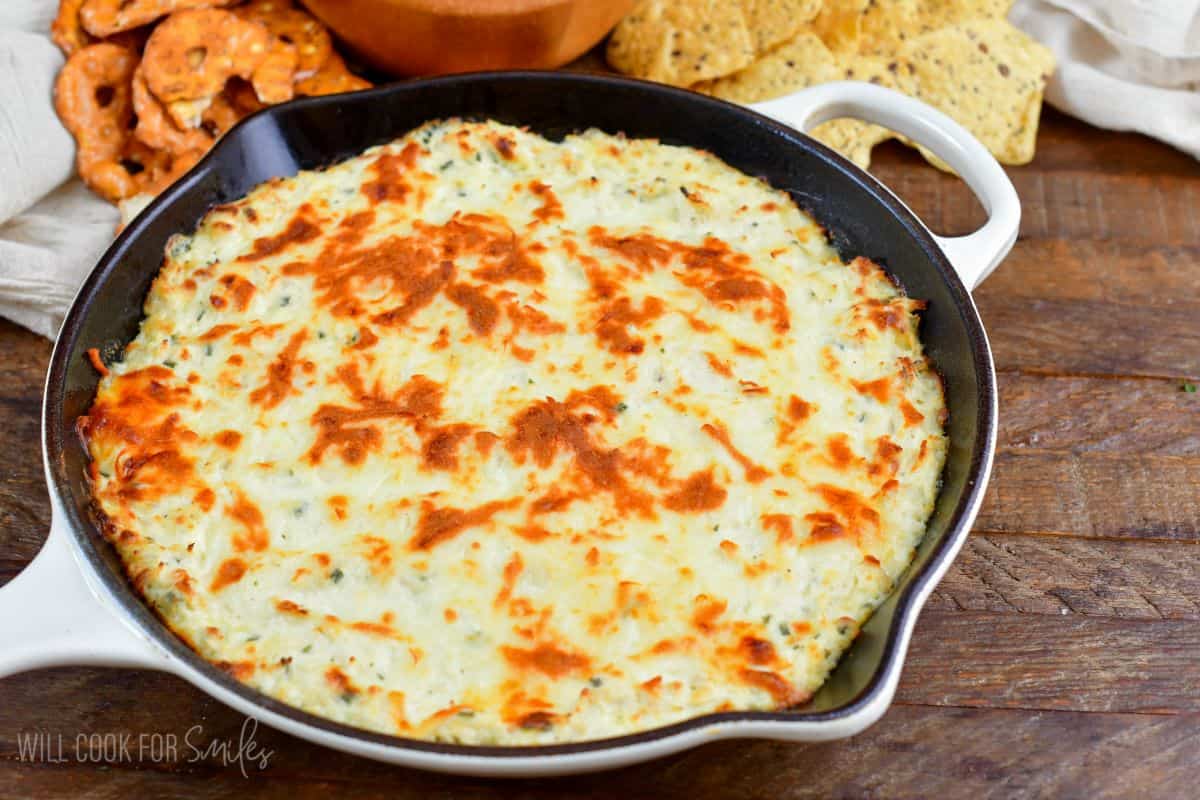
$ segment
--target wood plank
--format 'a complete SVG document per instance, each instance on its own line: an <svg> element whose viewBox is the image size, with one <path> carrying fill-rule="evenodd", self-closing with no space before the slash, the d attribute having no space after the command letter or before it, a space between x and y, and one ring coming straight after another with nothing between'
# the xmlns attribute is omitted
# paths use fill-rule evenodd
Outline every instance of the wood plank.
<svg viewBox="0 0 1200 800"><path fill-rule="evenodd" d="M1086 163L1037 163L1021 167L1005 167L1021 199L1023 211L1020 232L1022 239L1117 240L1154 246L1200 244L1200 164L1189 158L1170 170L1164 165L1162 171L1106 173L1089 168ZM903 146L896 144L879 148L870 172L895 193L934 231L943 235L962 235L977 229L985 219L984 212L965 183L924 163L916 153L905 153ZM1130 170L1137 170L1136 162L1126 161Z"/></svg>
<svg viewBox="0 0 1200 800"><path fill-rule="evenodd" d="M998 376L1000 406L999 447L1005 451L1032 452L1060 451L1133 455L1200 456L1200 395L1182 392L1176 380L1133 380L1087 377L1063 377L1002 371Z"/></svg>
<svg viewBox="0 0 1200 800"><path fill-rule="evenodd" d="M1165 716L1055 712L989 711L965 708L934 708L897 705L874 727L852 739L818 744L742 741L716 742L676 756L612 772L547 780L491 781L431 774L383 765L324 750L264 729L257 740L277 751L268 769L244 779L235 766L120 764L105 768L74 763L55 766L19 762L7 755L0 760L0 784L17 796L48 798L88 796L100 800L142 796L165 798L327 798L520 798L688 797L697 800L731 797L752 798L861 797L913 798L970 796L982 800L1017 797L1092 798L1172 798L1188 796L1197 776L1194 738L1200 715Z"/></svg>
<svg viewBox="0 0 1200 800"><path fill-rule="evenodd" d="M1130 619L1173 619L1200 620L1200 551L1195 544L1133 541L1091 541L1062 537L972 534L926 607L938 611L979 611L1053 615L1076 615Z"/></svg>
<svg viewBox="0 0 1200 800"><path fill-rule="evenodd" d="M1200 290L1200 246L1150 246L1118 240L1097 242L1060 238L1019 241L1008 259L975 291L975 298L991 339L997 365L1004 369L1030 369L1064 372L1183 377L1200 375Z"/></svg>
<svg viewBox="0 0 1200 800"><path fill-rule="evenodd" d="M991 532L1043 531L1081 536L1200 541L1200 394L1184 393L1174 380L1130 380L1032 375L1011 372L999 374L1000 424L997 455L991 484L975 528Z"/></svg>
<svg viewBox="0 0 1200 800"><path fill-rule="evenodd" d="M1086 617L1079 615L1053 616L988 612L929 610L919 620L897 698L903 702L933 705L1054 710L1155 713L1200 712L1200 624L1193 620L1138 620Z"/></svg>
<svg viewBox="0 0 1200 800"><path fill-rule="evenodd" d="M1106 302L1019 298L991 292L985 282L976 295L977 305L990 338L996 364L1002 369L1047 370L1060 373L1174 377L1200 377L1200 329L1195 308L1162 306L1149 309Z"/></svg>
<svg viewBox="0 0 1200 800"><path fill-rule="evenodd" d="M1200 218L1194 204L1198 196L1200 174L1194 161L1187 172L1134 177L1080 172L1047 172L1027 169L1010 172L1023 204L1021 236L1027 238L1064 238L1072 240L1115 239L1150 245L1176 244L1193 245L1200 243Z"/></svg>
<svg viewBox="0 0 1200 800"><path fill-rule="evenodd" d="M1200 246L1145 245L1121 240L1079 241L1063 238L1018 240L1006 262L992 274L977 292L980 297L1103 303L1148 310L1156 308L1200 308ZM1147 324L1154 322L1148 314Z"/></svg>
<svg viewBox="0 0 1200 800"><path fill-rule="evenodd" d="M41 398L45 372L51 350L50 342L5 320L0 320L0 350L5 354L0 360L0 451L11 456L0 460L0 585L6 583L36 553L49 527L49 503L42 467L40 440Z"/></svg>
<svg viewBox="0 0 1200 800"><path fill-rule="evenodd" d="M997 454L987 496L976 523L976 530L991 532L1045 532L1083 536L1200 542L1200 457L1091 453L1031 452L1003 450Z"/></svg>

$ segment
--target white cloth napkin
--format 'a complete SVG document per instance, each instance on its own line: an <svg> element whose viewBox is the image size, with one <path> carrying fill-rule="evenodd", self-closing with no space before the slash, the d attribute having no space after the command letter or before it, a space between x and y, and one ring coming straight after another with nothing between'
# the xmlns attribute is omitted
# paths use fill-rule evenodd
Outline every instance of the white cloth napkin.
<svg viewBox="0 0 1200 800"><path fill-rule="evenodd" d="M111 240L119 217L115 209L86 190L73 173L73 143L52 110L52 84L63 60L47 34L58 0L0 0L0 314L42 335L53 338L77 288ZM1013 22L1055 51L1059 67L1048 88L1047 99L1056 106L1103 128L1143 131L1200 158L1200 0L1017 0L1011 15Z"/></svg>
<svg viewBox="0 0 1200 800"><path fill-rule="evenodd" d="M1055 107L1102 128L1145 133L1200 158L1200 0L1016 0L1009 20L1055 52L1059 66L1047 87L1046 99Z"/></svg>
<svg viewBox="0 0 1200 800"><path fill-rule="evenodd" d="M51 100L54 79L64 60L47 35L58 4L55 0L0 0L0 314L42 335L53 338L77 288L113 237L119 216L115 208L91 194L73 174L74 143L57 118Z"/></svg>

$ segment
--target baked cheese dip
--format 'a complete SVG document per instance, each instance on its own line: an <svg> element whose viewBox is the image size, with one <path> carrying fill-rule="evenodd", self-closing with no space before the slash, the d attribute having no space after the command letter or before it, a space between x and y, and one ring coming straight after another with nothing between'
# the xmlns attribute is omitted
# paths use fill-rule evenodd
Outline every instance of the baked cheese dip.
<svg viewBox="0 0 1200 800"><path fill-rule="evenodd" d="M96 500L135 588L189 646L248 685L295 707L349 725L406 737L475 744L537 744L610 737L722 710L778 709L805 704L912 558L936 498L946 446L942 387L917 338L919 301L907 298L877 265L862 257L843 264L818 225L785 194L697 150L588 131L557 142L497 122L436 121L333 167L272 181L206 215L193 234L173 237L149 296L140 333L102 379L94 405L81 421Z"/></svg>

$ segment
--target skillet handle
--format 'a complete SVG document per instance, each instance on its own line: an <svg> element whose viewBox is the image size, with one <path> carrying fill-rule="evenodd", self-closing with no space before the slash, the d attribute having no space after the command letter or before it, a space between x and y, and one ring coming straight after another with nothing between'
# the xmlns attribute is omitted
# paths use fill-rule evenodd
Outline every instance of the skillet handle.
<svg viewBox="0 0 1200 800"><path fill-rule="evenodd" d="M72 551L69 534L57 514L46 542L34 560L19 574L0 589L0 677L38 668L63 665L100 665L160 669L168 669L169 661L162 649L120 619L90 588Z"/></svg>
<svg viewBox="0 0 1200 800"><path fill-rule="evenodd" d="M986 148L964 128L945 114L919 101L894 91L870 83L846 81L823 84L783 97L752 105L751 109L805 132L826 121L848 117L878 124L895 131L924 146L952 167L965 181L979 199L988 215L986 223L974 233L957 237L933 236L969 290L975 288L1009 253L1017 237L1020 220L1020 203L1014 187L1003 169Z"/></svg>

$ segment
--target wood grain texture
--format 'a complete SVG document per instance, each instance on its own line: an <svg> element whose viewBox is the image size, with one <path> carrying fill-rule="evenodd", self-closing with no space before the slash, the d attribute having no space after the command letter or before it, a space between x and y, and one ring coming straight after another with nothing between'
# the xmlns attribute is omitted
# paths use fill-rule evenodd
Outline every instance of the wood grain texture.
<svg viewBox="0 0 1200 800"><path fill-rule="evenodd" d="M1181 676L1196 675L1200 641L1200 625L1194 620L1159 620L1098 618L1071 614L1054 616L992 612L928 610L919 621L897 699L903 702L937 705L1036 710L1068 710L1164 714L1200 711L1200 681L1181 680Z"/></svg>
<svg viewBox="0 0 1200 800"><path fill-rule="evenodd" d="M34 555L49 528L50 521L48 495L42 468L40 441L41 389L51 349L49 342L5 320L0 320L0 390L0 452L9 456L0 460L0 586L12 578Z"/></svg>
<svg viewBox="0 0 1200 800"><path fill-rule="evenodd" d="M1200 456L1200 395L1183 392L1176 380L1125 380L1108 377L1064 377L1030 374L1002 367L998 376L1000 400L999 446L1007 452L1050 452L1139 456Z"/></svg>
<svg viewBox="0 0 1200 800"><path fill-rule="evenodd" d="M1012 168L1008 171L1024 203L1020 234L1025 240L1062 239L1073 241L1119 241L1150 246L1200 244L1200 191L1192 180L1193 165L1181 173L1154 174L1098 173L1070 168L1045 170L1036 165ZM934 232L945 235L961 235L976 229L983 221L984 213L966 186L953 177L922 168L913 155L901 154L880 158L870 171L909 204Z"/></svg>
<svg viewBox="0 0 1200 800"><path fill-rule="evenodd" d="M987 497L975 527L992 532L1039 532L1088 536L1200 542L1200 458L1189 456L1016 452L1005 449L998 452Z"/></svg>
<svg viewBox="0 0 1200 800"><path fill-rule="evenodd" d="M1139 620L1200 620L1200 554L1195 544L1151 541L1089 541L1065 536L1055 537L987 534L973 533L926 607L930 611L987 611L1013 614L1078 615Z"/></svg>
<svg viewBox="0 0 1200 800"><path fill-rule="evenodd" d="M325 750L263 728L255 739L275 753L266 771L243 778L236 764L174 759L51 764L21 760L18 735L35 731L63 734L70 749L77 734L185 733L201 724L200 742L236 740L244 719L175 678L158 673L82 668L43 670L0 681L0 797L446 797L687 797L691 798L910 797L1176 798L1194 796L1200 770L1200 395L1181 392L1180 383L1200 376L1200 163L1142 137L1100 131L1048 111L1034 164L1010 170L1024 205L1022 236L1012 255L977 293L998 366L1001 412L997 459L989 494L975 530L918 622L896 704L878 725L851 740L815 745L724 741L641 767L565 780L509 782L466 780L393 768ZM6 323L0 322L0 476L0 585L33 557L50 523L39 452L38 414L49 343ZM910 150L890 144L879 150L874 170L941 233L965 233L981 223L984 212L956 179L932 169Z"/></svg>
<svg viewBox="0 0 1200 800"><path fill-rule="evenodd" d="M50 767L29 765L7 757L0 759L0 785L23 797L76 798L86 789L88 798L223 798L231 796L263 798L468 798L660 798L885 798L971 797L982 798L1044 797L1059 800L1138 797L1162 798L1185 797L1195 777L1194 737L1200 714L1170 716L934 708L899 704L875 727L850 740L812 745L751 741L719 742L652 763L600 775L538 781L487 781L425 774L352 758L268 731L259 731L259 742L276 753L268 769L245 778L235 769L220 769L207 762L134 767L115 763L105 769L73 763Z"/></svg>

